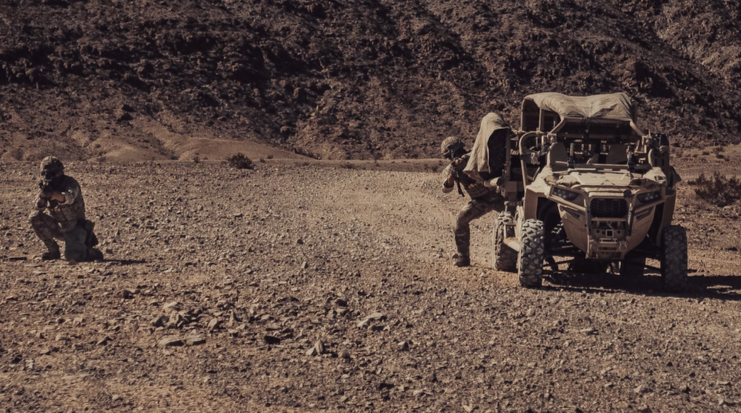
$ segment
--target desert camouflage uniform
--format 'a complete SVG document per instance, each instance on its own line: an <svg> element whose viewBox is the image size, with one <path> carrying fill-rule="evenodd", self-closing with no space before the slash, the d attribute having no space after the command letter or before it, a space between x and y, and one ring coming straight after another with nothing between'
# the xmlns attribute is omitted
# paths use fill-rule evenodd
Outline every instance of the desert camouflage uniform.
<svg viewBox="0 0 741 413"><path fill-rule="evenodd" d="M481 217L487 213L493 211L502 211L504 207L504 198L493 188L487 187L466 175L463 171L470 156L466 154L446 167L443 173L444 178L443 185L443 193L451 192L456 185L450 186L446 186L447 179L457 171L461 187L467 192L471 199L468 203L458 214L454 231L457 249L459 256L468 257L470 254L470 222Z"/></svg>
<svg viewBox="0 0 741 413"><path fill-rule="evenodd" d="M63 176L52 182L52 189L64 195L65 201L53 207L49 200L37 196L34 202L36 210L29 216L29 220L36 234L46 246L50 252L59 252L59 246L55 240L63 240L65 244L64 256L67 260L84 261L94 259L94 253L92 248L85 245L89 232L84 226L91 224L85 219L85 205L80 186L76 180L68 176ZM49 214L42 213L44 209L48 209Z"/></svg>

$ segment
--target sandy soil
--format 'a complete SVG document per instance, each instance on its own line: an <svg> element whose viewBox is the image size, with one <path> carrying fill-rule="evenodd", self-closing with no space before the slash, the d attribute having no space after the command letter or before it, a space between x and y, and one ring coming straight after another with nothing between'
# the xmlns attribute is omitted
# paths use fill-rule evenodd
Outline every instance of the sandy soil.
<svg viewBox="0 0 741 413"><path fill-rule="evenodd" d="M541 290L518 288L515 274L492 271L489 262L491 215L473 225L473 268L452 267L452 221L464 199L439 192L438 161L380 163L312 164L275 158L256 163L256 170L233 170L218 162L68 163L66 170L83 184L90 218L96 221L106 261L92 263L40 262L41 248L26 222L35 186L35 164L1 163L3 192L0 199L0 405L7 411L246 411L279 412L343 411L610 412L736 411L741 404L738 342L741 338L738 206L723 209L703 204L687 185L681 187L676 221L689 228L691 281L697 292L681 294L662 293L656 273L637 281L604 274L581 276L549 273ZM711 155L683 153L682 157L715 165L734 164Z"/></svg>

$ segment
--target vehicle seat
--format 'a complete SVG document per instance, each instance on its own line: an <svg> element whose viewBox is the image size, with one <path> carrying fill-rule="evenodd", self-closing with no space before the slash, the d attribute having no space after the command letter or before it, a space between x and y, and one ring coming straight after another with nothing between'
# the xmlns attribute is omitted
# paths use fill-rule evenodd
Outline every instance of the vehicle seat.
<svg viewBox="0 0 741 413"><path fill-rule="evenodd" d="M628 158L627 160L626 147L624 144L612 144L606 157L605 162L607 164L627 164Z"/></svg>
<svg viewBox="0 0 741 413"><path fill-rule="evenodd" d="M568 168L568 159L569 161L568 153L563 143L559 142L553 145L548 153L547 158L547 163L551 168L553 172L566 171Z"/></svg>

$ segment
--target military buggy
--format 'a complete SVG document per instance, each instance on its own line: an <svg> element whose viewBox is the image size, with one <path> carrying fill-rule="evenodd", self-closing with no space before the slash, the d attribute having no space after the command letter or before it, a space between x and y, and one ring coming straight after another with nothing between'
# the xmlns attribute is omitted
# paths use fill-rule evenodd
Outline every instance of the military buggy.
<svg viewBox="0 0 741 413"><path fill-rule="evenodd" d="M669 290L682 290L687 280L687 240L684 228L672 224L678 177L670 163L670 146L666 135L644 132L636 126L634 107L629 97L623 93L582 97L571 97L556 93L541 93L525 97L521 109L521 131L510 131L494 113L486 116L465 172L478 177L488 186L497 186L507 201L507 208L496 219L493 237L492 265L495 269L518 272L520 285L527 287L541 286L544 263L557 270L559 264L568 263L573 272L602 272L611 267L622 276L643 276L647 258L659 259L663 283Z"/></svg>

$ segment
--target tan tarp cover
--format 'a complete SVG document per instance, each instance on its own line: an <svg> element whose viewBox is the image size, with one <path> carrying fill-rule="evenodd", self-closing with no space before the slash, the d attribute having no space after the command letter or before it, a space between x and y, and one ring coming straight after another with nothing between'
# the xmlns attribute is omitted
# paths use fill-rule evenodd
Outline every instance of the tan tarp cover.
<svg viewBox="0 0 741 413"><path fill-rule="evenodd" d="M524 100L531 100L540 108L558 113L563 118L568 117L606 119L618 120L633 123L633 105L631 100L627 94L621 93L576 97L568 96L558 93L548 92L550 93L539 93L526 96Z"/></svg>
<svg viewBox="0 0 741 413"><path fill-rule="evenodd" d="M465 173L475 179L481 180L477 172L491 172L489 166L489 139L496 131L504 129L510 129L506 122L497 113L488 113L482 120L481 125L472 150L470 154L470 158L464 170Z"/></svg>
<svg viewBox="0 0 741 413"><path fill-rule="evenodd" d="M540 108L558 113L561 118L609 119L629 122L635 131L640 131L633 122L633 103L627 94L621 93L577 97L567 96L559 93L549 92L527 95L524 100L531 100ZM489 139L497 131L503 129L510 129L506 122L497 113L489 113L482 120L481 125L468 162L463 172L475 179L480 180L479 172L494 172L489 170Z"/></svg>

